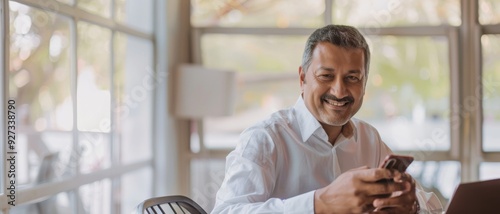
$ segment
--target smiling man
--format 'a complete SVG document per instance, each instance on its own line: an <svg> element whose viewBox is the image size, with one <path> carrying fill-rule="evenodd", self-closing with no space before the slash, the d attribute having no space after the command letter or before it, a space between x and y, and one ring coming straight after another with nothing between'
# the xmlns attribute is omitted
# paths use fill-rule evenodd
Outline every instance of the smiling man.
<svg viewBox="0 0 500 214"><path fill-rule="evenodd" d="M354 27L334 25L328 25L315 31L308 39L299 72L301 95L293 107L276 112L267 119L249 128L242 133L236 149L229 154L226 160L226 176L217 195L215 207L212 213L364 213L368 212L389 213L417 213L420 209L431 212L438 212L443 209L434 195L419 190L410 174L376 168L391 151L381 139L376 129L366 123L353 117L361 107L367 81L370 57L370 50L363 36ZM396 182L379 182L392 179Z"/></svg>
<svg viewBox="0 0 500 214"><path fill-rule="evenodd" d="M335 145L335 140L338 136L342 128L360 108L362 103L366 82L365 55L362 48L352 48L339 46L326 42L319 42L314 49L311 59L307 55L304 65L299 68L300 83L302 91L302 97L307 108L311 113L320 123L325 130L329 137L329 142ZM368 48L367 50L366 54L369 55Z"/></svg>

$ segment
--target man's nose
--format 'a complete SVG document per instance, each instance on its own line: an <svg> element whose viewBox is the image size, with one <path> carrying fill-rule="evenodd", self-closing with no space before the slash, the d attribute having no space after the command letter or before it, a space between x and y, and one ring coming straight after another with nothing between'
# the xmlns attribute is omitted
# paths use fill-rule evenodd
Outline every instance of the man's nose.
<svg viewBox="0 0 500 214"><path fill-rule="evenodd" d="M330 90L332 95L333 95L340 99L346 97L348 94L346 85L342 78L336 78L336 80L332 82Z"/></svg>

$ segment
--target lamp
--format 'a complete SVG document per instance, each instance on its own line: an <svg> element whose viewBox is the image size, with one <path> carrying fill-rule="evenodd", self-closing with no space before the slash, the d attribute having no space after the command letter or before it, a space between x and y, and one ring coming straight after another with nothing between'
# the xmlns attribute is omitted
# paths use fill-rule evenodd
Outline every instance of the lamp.
<svg viewBox="0 0 500 214"><path fill-rule="evenodd" d="M180 65L175 75L174 115L179 118L192 119L200 119L207 117L228 116L234 113L236 82L236 75L234 71L223 70L219 69L210 69L202 66L185 64Z"/></svg>

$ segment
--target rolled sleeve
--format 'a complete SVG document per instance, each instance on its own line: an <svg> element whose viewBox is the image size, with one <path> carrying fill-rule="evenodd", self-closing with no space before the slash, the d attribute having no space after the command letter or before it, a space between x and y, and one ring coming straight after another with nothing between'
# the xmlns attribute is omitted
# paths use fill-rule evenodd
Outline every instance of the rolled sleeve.
<svg viewBox="0 0 500 214"><path fill-rule="evenodd" d="M430 192L425 192L420 185L420 184L417 183L416 189L416 193L419 205L420 205L420 213L441 214L443 211L443 207L440 201L436 195L434 193Z"/></svg>

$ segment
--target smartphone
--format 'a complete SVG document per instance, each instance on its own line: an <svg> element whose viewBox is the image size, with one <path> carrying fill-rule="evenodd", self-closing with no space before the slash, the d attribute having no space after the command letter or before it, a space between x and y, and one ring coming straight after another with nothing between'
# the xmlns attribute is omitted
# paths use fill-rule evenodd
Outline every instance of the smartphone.
<svg viewBox="0 0 500 214"><path fill-rule="evenodd" d="M414 158L412 156L408 156L391 154L385 157L384 161L380 164L379 168L392 169L404 173L409 165L413 162Z"/></svg>

